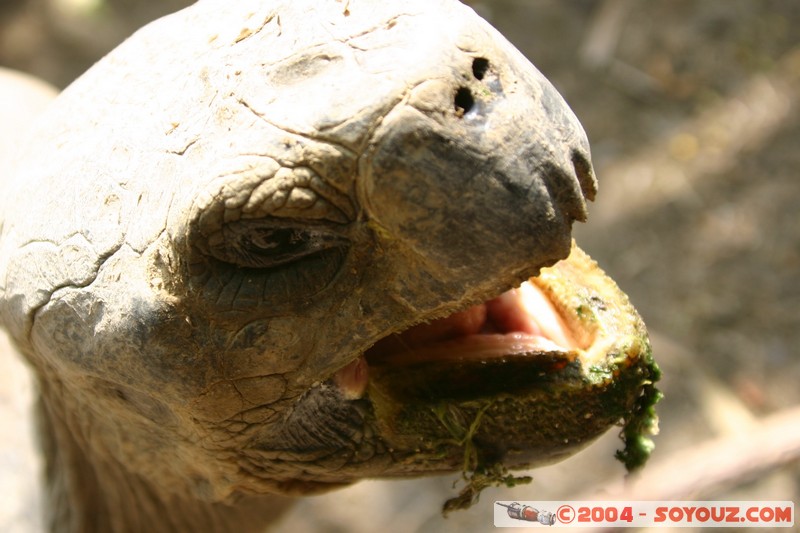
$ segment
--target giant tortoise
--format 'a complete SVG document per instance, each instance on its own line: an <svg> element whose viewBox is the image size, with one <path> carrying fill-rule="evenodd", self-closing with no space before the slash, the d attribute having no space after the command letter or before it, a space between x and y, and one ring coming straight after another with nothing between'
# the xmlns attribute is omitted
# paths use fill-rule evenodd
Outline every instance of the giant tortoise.
<svg viewBox="0 0 800 533"><path fill-rule="evenodd" d="M508 471L564 459L614 425L623 425L621 459L634 468L648 455L658 374L643 324L623 293L571 240L571 224L585 219L596 188L586 136L570 109L545 78L501 36L468 8L453 0L239 0L202 0L193 6L144 27L64 90L24 135L11 162L4 165L0 243L0 321L34 371L41 391L40 416L46 467L48 525L54 531L261 531L296 497L340 487L366 477L406 477L463 471L466 487L446 509L469 505L484 486L522 481Z"/></svg>

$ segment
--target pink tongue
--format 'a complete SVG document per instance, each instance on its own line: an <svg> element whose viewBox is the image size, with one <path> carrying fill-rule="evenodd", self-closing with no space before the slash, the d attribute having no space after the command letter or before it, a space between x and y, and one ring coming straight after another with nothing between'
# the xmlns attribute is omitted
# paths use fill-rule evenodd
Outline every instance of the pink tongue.
<svg viewBox="0 0 800 533"><path fill-rule="evenodd" d="M521 334L525 336L543 337L567 349L577 348L576 344L558 313L545 295L533 283L525 282L520 287L506 292L484 303L476 305L468 309L428 323L418 325L400 334L398 340L408 349L477 334Z"/></svg>
<svg viewBox="0 0 800 533"><path fill-rule="evenodd" d="M368 381L368 363L363 355L357 359L338 371L334 376L334 381L342 392L346 399L352 400L362 397L366 389Z"/></svg>
<svg viewBox="0 0 800 533"><path fill-rule="evenodd" d="M518 288L511 290L488 302L489 310L489 315L502 332L515 332L544 337L568 350L577 349L579 346L572 333L559 312L555 308L549 298L534 284L530 282L525 282Z"/></svg>
<svg viewBox="0 0 800 533"><path fill-rule="evenodd" d="M377 342L365 355L374 363L392 361L396 363L434 360L463 359L484 360L514 354L548 351L568 352L579 347L548 298L533 283L525 282L520 286L486 302L431 322L415 326L401 333L389 336ZM358 398L364 393L368 379L368 362L363 355L333 375L336 383L348 398Z"/></svg>
<svg viewBox="0 0 800 533"><path fill-rule="evenodd" d="M476 305L465 310L431 322L418 325L400 334L403 342L407 347L415 347L441 341L480 333L487 325L488 303Z"/></svg>

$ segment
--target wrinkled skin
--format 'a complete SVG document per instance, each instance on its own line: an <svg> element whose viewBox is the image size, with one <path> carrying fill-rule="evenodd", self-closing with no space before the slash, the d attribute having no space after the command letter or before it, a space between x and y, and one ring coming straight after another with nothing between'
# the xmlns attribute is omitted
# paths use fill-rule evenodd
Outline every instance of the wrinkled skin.
<svg viewBox="0 0 800 533"><path fill-rule="evenodd" d="M569 255L571 223L586 218L585 201L595 194L588 144L580 125L552 86L505 40L464 6L450 1L349 2L204 2L147 26L69 87L36 125L6 179L0 247L0 318L40 379L54 528L66 530L151 530L150 515L172 515L166 529L259 529L285 506L279 495L309 494L367 477L410 476L464 468L464 441L441 448L442 436L420 422L401 427L396 410L407 404L427 413L430 406L392 396L392 384L406 369L381 366L370 383L362 354L384 337L493 298ZM528 445L527 435L498 436L513 420L498 412L491 416L495 442L475 446L492 456L484 461L511 467L531 466L565 456L625 416L649 377L639 371L610 415L582 433ZM477 409L509 394L492 391L456 401L456 409ZM620 299L620 315L641 337L644 329L624 296L611 295L608 306ZM556 387L531 395L569 406L570 397ZM648 349L645 341L623 357L631 368Z"/></svg>

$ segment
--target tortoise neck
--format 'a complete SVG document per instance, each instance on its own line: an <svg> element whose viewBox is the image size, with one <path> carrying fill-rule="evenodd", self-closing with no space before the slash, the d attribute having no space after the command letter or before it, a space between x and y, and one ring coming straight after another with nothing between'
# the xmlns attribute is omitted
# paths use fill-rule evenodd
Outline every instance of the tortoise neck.
<svg viewBox="0 0 800 533"><path fill-rule="evenodd" d="M47 530L55 532L93 533L160 532L212 532L235 531L239 533L261 532L271 523L277 520L291 504L292 499L278 496L246 496L231 504L205 502L192 497L172 494L125 469L124 465L109 457L98 458L91 456L81 444L84 439L71 430L59 404L43 396L38 405L41 441L45 457L46 492L44 498Z"/></svg>

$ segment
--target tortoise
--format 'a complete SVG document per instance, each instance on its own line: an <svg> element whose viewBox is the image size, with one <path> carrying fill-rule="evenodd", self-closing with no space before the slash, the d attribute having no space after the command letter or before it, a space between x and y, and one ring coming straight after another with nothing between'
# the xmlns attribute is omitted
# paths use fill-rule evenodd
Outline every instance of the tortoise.
<svg viewBox="0 0 800 533"><path fill-rule="evenodd" d="M4 172L0 240L0 321L37 375L50 526L55 531L261 531L297 497L324 491L370 477L407 477L463 471L468 485L445 508L468 507L486 485L524 481L507 472L561 460L620 422L627 446L619 454L630 468L642 464L649 453L658 375L643 323L623 292L571 241L572 222L585 220L596 189L588 141L575 115L550 83L508 42L469 8L453 0L204 1L145 26L65 89L28 130Z"/></svg>

